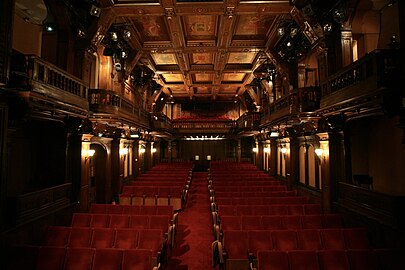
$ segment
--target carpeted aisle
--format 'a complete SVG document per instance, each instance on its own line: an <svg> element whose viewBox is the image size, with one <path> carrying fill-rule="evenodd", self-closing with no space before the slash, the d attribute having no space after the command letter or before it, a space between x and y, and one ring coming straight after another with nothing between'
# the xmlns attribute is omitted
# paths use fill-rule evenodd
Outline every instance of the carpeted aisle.
<svg viewBox="0 0 405 270"><path fill-rule="evenodd" d="M190 188L186 208L179 216L179 220L176 238L176 244L172 251L172 255L166 267L167 270L205 270L212 269L211 250L211 243L213 242L212 223L212 219L210 211L210 206L207 183L207 177L208 173L204 172L194 172L192 183Z"/></svg>

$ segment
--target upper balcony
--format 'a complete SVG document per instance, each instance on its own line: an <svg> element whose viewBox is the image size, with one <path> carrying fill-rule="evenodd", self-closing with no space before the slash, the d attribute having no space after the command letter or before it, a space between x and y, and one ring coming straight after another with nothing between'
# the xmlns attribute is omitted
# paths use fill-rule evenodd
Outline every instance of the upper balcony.
<svg viewBox="0 0 405 270"><path fill-rule="evenodd" d="M393 91L395 84L398 79L399 57L397 51L393 50L377 50L368 54L362 58L329 77L321 83L321 89L322 97L320 103L320 107L322 111L332 111L337 109L342 110L350 110L351 107L356 110L360 110L361 106L371 105L376 102L381 104L381 98L384 93L388 91Z"/></svg>
<svg viewBox="0 0 405 270"><path fill-rule="evenodd" d="M285 96L276 100L263 110L262 118L261 120L262 124L269 123L275 123L288 120L294 117L299 117L303 113L316 111L319 107L319 87L306 87L302 88L294 89L292 92Z"/></svg>
<svg viewBox="0 0 405 270"><path fill-rule="evenodd" d="M238 132L246 132L255 131L259 130L260 120L260 113L258 112L247 112L238 118L236 128Z"/></svg>
<svg viewBox="0 0 405 270"><path fill-rule="evenodd" d="M49 111L53 114L58 113L64 115L68 114L73 115L86 116L88 113L88 103L87 99L88 93L88 89L85 83L67 72L48 62L36 56L19 54L13 56L10 80L9 84L13 89L17 90L22 97L33 107L39 108L42 111Z"/></svg>
<svg viewBox="0 0 405 270"><path fill-rule="evenodd" d="M121 121L131 123L135 123L145 127L149 127L150 123L150 114L142 108L138 108L134 103L127 100L122 97L117 93L113 91L109 90L101 89L89 89L89 99L90 109L93 113L93 116L107 119L113 118L112 121Z"/></svg>
<svg viewBox="0 0 405 270"><path fill-rule="evenodd" d="M169 117L162 113L154 113L151 117L151 129L152 129L160 136L164 136L172 133L173 131L173 126L172 122Z"/></svg>
<svg viewBox="0 0 405 270"><path fill-rule="evenodd" d="M180 118L172 120L173 129L178 133L185 133L190 134L195 133L199 134L208 133L223 133L221 134L232 132L230 131L236 127L236 122L233 120L225 118Z"/></svg>

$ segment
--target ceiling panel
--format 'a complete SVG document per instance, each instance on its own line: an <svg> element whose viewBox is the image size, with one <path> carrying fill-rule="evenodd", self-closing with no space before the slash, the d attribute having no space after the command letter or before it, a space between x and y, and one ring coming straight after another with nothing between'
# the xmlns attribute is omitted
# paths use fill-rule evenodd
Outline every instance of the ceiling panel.
<svg viewBox="0 0 405 270"><path fill-rule="evenodd" d="M173 65L177 64L175 55L170 53L155 53L151 55L156 65Z"/></svg>
<svg viewBox="0 0 405 270"><path fill-rule="evenodd" d="M182 74L162 74L163 77L166 83L179 83L183 82L183 78Z"/></svg>
<svg viewBox="0 0 405 270"><path fill-rule="evenodd" d="M237 82L242 83L244 78L245 78L246 73L224 73L222 81L223 80L225 82Z"/></svg>
<svg viewBox="0 0 405 270"><path fill-rule="evenodd" d="M274 20L274 16L268 15L240 15L239 19L237 24L234 38L241 39L263 39L268 31L271 25Z"/></svg>
<svg viewBox="0 0 405 270"><path fill-rule="evenodd" d="M141 16L139 17L135 17L131 18L132 22L140 36L141 42L160 41L169 41L170 39L169 35L162 16Z"/></svg>
<svg viewBox="0 0 405 270"><path fill-rule="evenodd" d="M229 64L252 64L254 59L255 59L257 53L245 52L231 52L230 54L229 52L228 63Z"/></svg>
<svg viewBox="0 0 405 270"><path fill-rule="evenodd" d="M213 78L213 74L199 73L195 74L194 73L193 79L194 83L212 83Z"/></svg>
<svg viewBox="0 0 405 270"><path fill-rule="evenodd" d="M202 64L213 64L213 62L214 58L212 53L193 53L191 56L191 64L199 65Z"/></svg>

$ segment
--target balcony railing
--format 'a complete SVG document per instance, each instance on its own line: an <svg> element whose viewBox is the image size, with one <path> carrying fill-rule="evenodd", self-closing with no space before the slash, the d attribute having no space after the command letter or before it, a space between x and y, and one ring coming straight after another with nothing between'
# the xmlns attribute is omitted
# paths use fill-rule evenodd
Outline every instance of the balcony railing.
<svg viewBox="0 0 405 270"><path fill-rule="evenodd" d="M136 120L137 123L145 126L149 126L150 114L142 108L138 108L134 103L129 101L125 99L115 92L110 90L100 89L89 89L89 99L90 109L93 113L104 114L112 114L116 117L126 118L130 121Z"/></svg>
<svg viewBox="0 0 405 270"><path fill-rule="evenodd" d="M173 127L173 126L172 122L169 117L162 113L158 114L154 114L152 117L151 122L151 127L156 130L159 131L172 131Z"/></svg>
<svg viewBox="0 0 405 270"><path fill-rule="evenodd" d="M285 117L290 116L296 115L305 112L310 112L315 110L319 108L319 99L320 101L319 88L317 87L307 87L303 88L294 89L292 92L270 104L268 107L263 110L262 122L267 122L276 121Z"/></svg>
<svg viewBox="0 0 405 270"><path fill-rule="evenodd" d="M247 112L237 119L237 129L240 130L257 130L260 124L260 113L258 112Z"/></svg>
<svg viewBox="0 0 405 270"><path fill-rule="evenodd" d="M362 58L329 77L325 81L321 83L321 87L322 97L320 107L325 108L337 104L341 105L342 102L349 102L355 99L375 94L375 92L387 87L392 86L397 78L395 78L399 65L398 61L399 61L398 53L394 50L377 50L368 54Z"/></svg>
<svg viewBox="0 0 405 270"><path fill-rule="evenodd" d="M189 119L176 119L172 121L173 129L177 129L177 131L184 129L188 131L191 130L199 130L200 132L204 132L204 130L210 131L227 132L231 129L236 127L236 122L230 119L212 118L193 118Z"/></svg>
<svg viewBox="0 0 405 270"><path fill-rule="evenodd" d="M13 59L10 85L15 88L21 91L23 90L38 93L48 98L48 102L50 97L55 102L59 104L63 104L65 103L76 106L87 113L88 107L87 99L88 93L88 89L85 83L67 72L44 60L36 56L31 56L19 55L18 60Z"/></svg>
<svg viewBox="0 0 405 270"><path fill-rule="evenodd" d="M69 206L71 202L71 183L67 183L61 185L17 196L16 199L16 223L21 224L35 219L47 215L53 211L56 211Z"/></svg>

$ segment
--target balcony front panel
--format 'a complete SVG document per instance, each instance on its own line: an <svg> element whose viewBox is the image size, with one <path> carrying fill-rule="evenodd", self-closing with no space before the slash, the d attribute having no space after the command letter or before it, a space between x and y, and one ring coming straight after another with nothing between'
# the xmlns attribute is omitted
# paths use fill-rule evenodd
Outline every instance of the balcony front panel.
<svg viewBox="0 0 405 270"><path fill-rule="evenodd" d="M321 84L322 96L320 104L320 109L325 109L332 108L336 106L344 106L357 100L375 99L376 103L379 95L385 92L393 90L397 72L399 66L397 52L393 50L376 50L348 66L342 70L331 76Z"/></svg>

